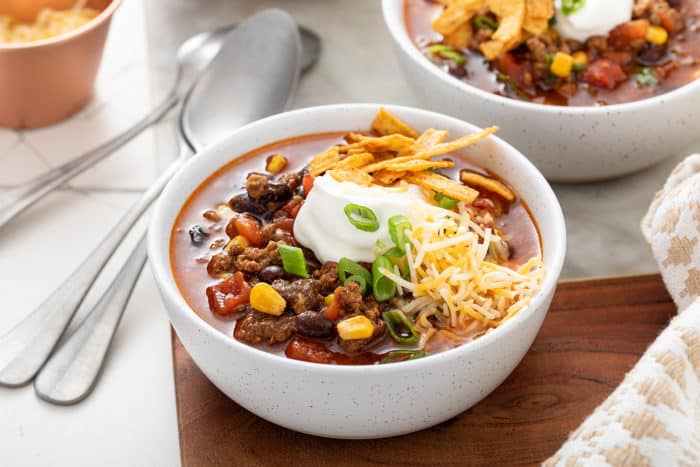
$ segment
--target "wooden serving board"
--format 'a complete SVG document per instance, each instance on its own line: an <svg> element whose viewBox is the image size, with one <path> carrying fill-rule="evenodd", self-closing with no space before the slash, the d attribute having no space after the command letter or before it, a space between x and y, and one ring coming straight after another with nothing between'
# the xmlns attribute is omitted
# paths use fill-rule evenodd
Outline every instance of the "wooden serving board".
<svg viewBox="0 0 700 467"><path fill-rule="evenodd" d="M561 283L542 329L528 354L510 377L491 395L471 409L441 425L413 434L396 438L362 441L331 440L297 433L266 422L238 406L212 385L198 369L173 332L173 355L182 467L257 466L358 466L397 465L426 466L449 465L529 465L539 463L551 455L588 414L610 394L675 313L675 307L658 275L631 277Z"/></svg>

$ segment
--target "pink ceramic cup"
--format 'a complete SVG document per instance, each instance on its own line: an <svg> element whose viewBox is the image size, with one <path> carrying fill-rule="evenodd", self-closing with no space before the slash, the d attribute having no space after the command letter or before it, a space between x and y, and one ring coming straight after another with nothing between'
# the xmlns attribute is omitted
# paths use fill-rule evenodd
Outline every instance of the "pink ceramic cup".
<svg viewBox="0 0 700 467"><path fill-rule="evenodd" d="M42 127L65 119L85 106L93 95L94 85L111 19L122 0L89 0L86 5L100 11L99 16L78 29L59 36L35 42L0 44L0 126L17 129ZM11 0L7 2L0 2L0 14L7 14L24 21L30 21L40 8L68 9L75 4L75 0Z"/></svg>

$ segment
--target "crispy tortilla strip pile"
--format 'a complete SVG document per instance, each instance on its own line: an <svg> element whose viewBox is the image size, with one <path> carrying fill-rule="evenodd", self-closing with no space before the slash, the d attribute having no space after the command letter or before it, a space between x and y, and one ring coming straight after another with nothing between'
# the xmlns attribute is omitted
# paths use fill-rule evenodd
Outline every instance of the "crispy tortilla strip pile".
<svg viewBox="0 0 700 467"><path fill-rule="evenodd" d="M443 35L444 42L457 48L465 48L470 45L473 34L472 19L476 16L491 12L498 18L498 27L489 40L480 44L480 50L488 60L493 60L501 54L515 48L531 35L538 35L547 30L549 20L553 15L553 4L551 0L440 0L446 6L442 13L432 24L434 30Z"/></svg>
<svg viewBox="0 0 700 467"><path fill-rule="evenodd" d="M371 126L372 130L380 136L369 136L358 133L350 133L345 137L348 144L341 146L334 146L313 158L309 164L309 173L315 176L327 173L339 181L348 181L363 186L380 185L387 186L402 182L407 182L466 203L472 203L480 193L469 185L487 189L507 187L499 182L486 177L471 179L467 177L464 184L434 172L435 169L454 167L454 163L449 160L432 160L436 156L442 156L476 143L498 130L496 126L447 142L448 131L429 129L419 135L413 128L385 109L381 108Z"/></svg>

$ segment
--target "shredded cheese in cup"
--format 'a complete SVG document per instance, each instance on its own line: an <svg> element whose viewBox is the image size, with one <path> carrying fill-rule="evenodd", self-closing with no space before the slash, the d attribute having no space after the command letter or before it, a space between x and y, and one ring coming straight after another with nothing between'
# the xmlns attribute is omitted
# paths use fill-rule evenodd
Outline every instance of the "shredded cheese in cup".
<svg viewBox="0 0 700 467"><path fill-rule="evenodd" d="M55 10L48 8L42 9L33 23L22 23L7 15L0 15L0 43L11 43L32 42L58 36L79 28L98 16L99 11L85 7L86 0L79 0L73 8L66 10Z"/></svg>

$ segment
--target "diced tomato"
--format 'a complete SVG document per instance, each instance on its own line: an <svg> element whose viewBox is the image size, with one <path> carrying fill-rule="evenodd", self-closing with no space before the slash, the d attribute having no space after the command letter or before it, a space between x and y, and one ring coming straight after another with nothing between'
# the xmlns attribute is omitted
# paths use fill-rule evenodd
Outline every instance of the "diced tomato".
<svg viewBox="0 0 700 467"><path fill-rule="evenodd" d="M314 182L314 176L310 174L305 174L302 179L302 185L303 189L304 197L307 197L313 186Z"/></svg>
<svg viewBox="0 0 700 467"><path fill-rule="evenodd" d="M616 64L622 67L626 66L632 63L633 59L632 55L627 52L611 51L607 51L603 54L603 58L607 59Z"/></svg>
<svg viewBox="0 0 700 467"><path fill-rule="evenodd" d="M509 53L503 53L498 58L498 67L501 72L509 76L513 83L520 88L526 88L530 86L529 82L531 78L527 78L532 76L530 62L519 62L513 54Z"/></svg>
<svg viewBox="0 0 700 467"><path fill-rule="evenodd" d="M625 49L635 42L642 42L646 40L646 36L649 26L649 20L644 19L623 23L617 26L610 31L608 37L608 44L612 47L618 49Z"/></svg>
<svg viewBox="0 0 700 467"><path fill-rule="evenodd" d="M212 312L223 315L227 315L235 311L238 306L249 302L251 287L241 272L237 272L228 279L206 289L209 306Z"/></svg>
<svg viewBox="0 0 700 467"><path fill-rule="evenodd" d="M325 317L333 322L337 321L340 317L342 309L342 304L340 298L341 294L339 290L340 287L334 291L333 300L331 304L325 308L322 312Z"/></svg>
<svg viewBox="0 0 700 467"><path fill-rule="evenodd" d="M598 59L589 66L582 76L583 81L592 85L612 90L620 83L626 80L627 76L619 65L607 59Z"/></svg>
<svg viewBox="0 0 700 467"><path fill-rule="evenodd" d="M296 196L281 208L281 209L287 213L291 218L295 218L304 202L304 199L298 196Z"/></svg>
<svg viewBox="0 0 700 467"><path fill-rule="evenodd" d="M296 337L290 341L285 350L285 355L289 358L308 362L345 365L367 365L376 363L382 359L384 355L367 352L356 354L348 354L332 351L323 343Z"/></svg>
<svg viewBox="0 0 700 467"><path fill-rule="evenodd" d="M242 215L237 215L233 221L237 234L240 234L248 240L251 246L260 247L264 245L264 240L259 222L250 216L244 214Z"/></svg>
<svg viewBox="0 0 700 467"><path fill-rule="evenodd" d="M291 340L285 350L285 355L291 359L299 360L316 363L334 363L336 354L321 343L299 338Z"/></svg>

